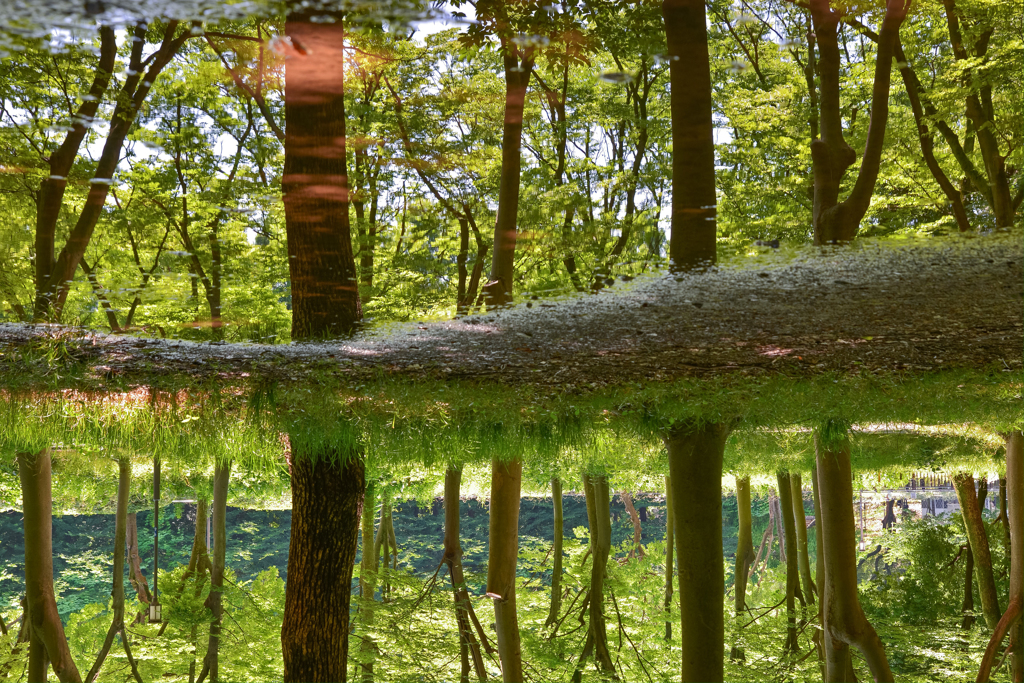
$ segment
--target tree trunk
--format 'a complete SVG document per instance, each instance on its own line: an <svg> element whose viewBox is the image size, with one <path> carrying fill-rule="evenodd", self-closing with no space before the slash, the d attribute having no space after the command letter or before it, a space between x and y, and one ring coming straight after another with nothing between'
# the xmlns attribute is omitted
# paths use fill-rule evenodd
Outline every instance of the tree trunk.
<svg viewBox="0 0 1024 683"><path fill-rule="evenodd" d="M800 649L797 634L795 604L797 597L803 606L805 602L800 587L798 553L796 547L796 532L793 508L792 492L789 474L780 470L777 474L777 481L784 534L789 550L786 561L786 578L787 636L784 648L784 652L794 652Z"/></svg>
<svg viewBox="0 0 1024 683"><path fill-rule="evenodd" d="M1017 431L1009 433L1006 442L1006 469L1008 508L1008 514L1011 536L1011 562L1009 582L1010 587L1009 602L1017 608L1018 612L1024 612L1024 433ZM1014 653L1011 661L1013 683L1024 683L1024 623L1020 620L1010 629L1010 646Z"/></svg>
<svg viewBox="0 0 1024 683"><path fill-rule="evenodd" d="M87 683L94 681L99 673L116 635L120 634L135 679L141 683L141 679L131 655L124 623L124 568L126 537L126 523L128 502L130 497L131 465L129 460L123 458L118 461L119 469L118 488L115 519L114 553L113 558L112 614L111 623L100 651L86 678Z"/></svg>
<svg viewBox="0 0 1024 683"><path fill-rule="evenodd" d="M737 479L738 539L734 572L735 609L737 616L745 610L746 589L750 568L754 558L754 552L752 542L752 523L750 481L748 476Z"/></svg>
<svg viewBox="0 0 1024 683"><path fill-rule="evenodd" d="M663 436L668 453L677 548L681 622L680 635L682 650L681 664L682 682L698 681L711 682L724 680L724 616L722 598L725 592L721 502L721 473L725 444L730 430L728 426L718 423L687 423L672 426Z"/></svg>
<svg viewBox="0 0 1024 683"><path fill-rule="evenodd" d="M791 492L796 534L796 542L795 551L798 556L799 569L803 584L803 594L807 603L814 604L815 600L816 588L810 572L806 517L804 509L802 482L801 475L796 472L790 472Z"/></svg>
<svg viewBox="0 0 1024 683"><path fill-rule="evenodd" d="M469 597L462 565L462 551L460 539L460 502L462 467L448 466L445 476L444 503L445 517L444 542L444 560L448 567L453 592L454 604L459 632L460 652L463 667L461 677L464 683L468 683L471 662L478 681L486 681L487 675L480 646L473 630L471 619L472 606Z"/></svg>
<svg viewBox="0 0 1024 683"><path fill-rule="evenodd" d="M824 578L818 580L823 602L825 654L828 682L851 680L852 668L849 648L852 644L861 651L876 681L892 682L893 678L882 643L863 613L858 599L856 553L856 530L853 507L852 472L850 462L850 445L846 433L828 440L819 432L815 432L817 476L819 488L820 518L816 521L822 537L818 551L824 560Z"/></svg>
<svg viewBox="0 0 1024 683"><path fill-rule="evenodd" d="M829 0L811 0L810 7L820 58L818 69L820 75L821 137L812 142L811 149L814 188L813 211L814 243L819 245L851 242L857 234L860 222L869 207L880 165L888 114L889 88L894 51L900 28L910 4L907 0L888 0L886 12L879 35L871 102L871 114L863 158L853 190L845 200L839 201L840 184L847 170L856 160L856 154L844 139L840 103L840 50L837 38L837 28L842 15L829 7Z"/></svg>
<svg viewBox="0 0 1024 683"><path fill-rule="evenodd" d="M209 642L204 667L209 669L210 683L219 683L219 648L223 609L222 604L226 550L226 500L229 487L231 460L215 463L214 486L212 512L212 522L213 530L211 568L211 589L205 605L211 610L213 620L210 625Z"/></svg>
<svg viewBox="0 0 1024 683"><path fill-rule="evenodd" d="M545 628L557 622L561 606L561 585L563 566L563 520L562 497L562 484L559 477L553 477L551 481L553 509L553 544L552 551L553 561L551 585L551 599L547 618L545 622Z"/></svg>
<svg viewBox="0 0 1024 683"><path fill-rule="evenodd" d="M502 158L498 204L494 235L491 281L484 286L489 305L500 306L511 302L513 291L514 259L517 236L517 220L521 175L521 151L524 105L529 81L533 68L532 48L525 48L520 61L520 49L502 38L502 45L506 90L502 144Z"/></svg>
<svg viewBox="0 0 1024 683"><path fill-rule="evenodd" d="M493 600L498 651L504 683L520 683L524 680L520 637L516 607L516 572L518 552L518 527L522 474L522 462L517 458L504 463L496 458L492 462L492 473L488 545L489 551L486 590L488 596Z"/></svg>
<svg viewBox="0 0 1024 683"><path fill-rule="evenodd" d="M48 446L35 454L24 452L17 455L22 492L25 552L25 583L28 608L26 619L30 624L30 648L29 681L33 683L46 679L46 661L48 660L59 680L80 683L82 679L71 655L58 612L53 588L51 450Z"/></svg>
<svg viewBox="0 0 1024 683"><path fill-rule="evenodd" d="M976 620L974 615L975 605L973 590L974 576L974 557L969 543L965 547L966 552L964 582L964 597L962 603L962 612L964 615L961 625L962 630L967 630L971 628Z"/></svg>
<svg viewBox="0 0 1024 683"><path fill-rule="evenodd" d="M361 625L364 632L360 644L361 680L365 683L372 683L374 677L373 670L377 646L371 631L375 618L376 602L375 597L377 580L378 561L374 536L375 498L375 483L368 482L365 489L363 507L361 512L362 528L362 555L360 569L360 601L359 610Z"/></svg>
<svg viewBox="0 0 1024 683"><path fill-rule="evenodd" d="M825 566L824 562L821 508L816 462L812 467L811 474L815 519L816 557L815 580L816 596L818 608L818 626L824 626L824 610L823 585L825 574ZM823 636L821 629L816 629L813 638L821 670L822 680L827 681L827 669Z"/></svg>
<svg viewBox="0 0 1024 683"><path fill-rule="evenodd" d="M634 505L631 494L628 491L622 490L619 495L630 518L634 530L633 543L633 547L628 556L631 558L637 555L643 558L642 533L640 518Z"/></svg>
<svg viewBox="0 0 1024 683"><path fill-rule="evenodd" d="M346 680L351 582L359 536L359 522L362 511L365 485L364 465L358 453L321 447L317 452L304 452L297 439L293 438L291 472L293 506L282 642L285 681L321 682Z"/></svg>
<svg viewBox="0 0 1024 683"><path fill-rule="evenodd" d="M670 68L670 99L672 130L672 188L671 233L669 252L671 268L678 271L709 266L716 262L716 222L715 157L713 133L712 90L705 4L702 0L663 0L662 7Z"/></svg>
<svg viewBox="0 0 1024 683"><path fill-rule="evenodd" d="M972 475L964 473L953 475L953 482L960 505L976 570L979 594L986 623L990 629L994 629L1001 616L1001 612L992 567L991 554Z"/></svg>
<svg viewBox="0 0 1024 683"><path fill-rule="evenodd" d="M675 521L671 481L670 475L665 475L666 526L665 541L666 545L665 558L665 591L664 600L665 622L665 641L671 640L672 634L672 605L674 574Z"/></svg>
<svg viewBox="0 0 1024 683"><path fill-rule="evenodd" d="M576 677L581 676L583 664L592 649L599 670L606 674L615 672L608 646L603 591L606 577L611 537L608 482L606 475L594 475L582 474L583 479L590 531L591 571L589 594L589 619L587 643L576 667Z"/></svg>
<svg viewBox="0 0 1024 683"><path fill-rule="evenodd" d="M340 15L332 23L313 21L320 12L307 11L289 12L284 31L294 45L302 47L286 61L285 114L286 119L285 156L282 184L292 297L292 336L294 340L335 336L349 333L362 315L349 221L349 194L346 163L346 130L344 96L344 28Z"/></svg>

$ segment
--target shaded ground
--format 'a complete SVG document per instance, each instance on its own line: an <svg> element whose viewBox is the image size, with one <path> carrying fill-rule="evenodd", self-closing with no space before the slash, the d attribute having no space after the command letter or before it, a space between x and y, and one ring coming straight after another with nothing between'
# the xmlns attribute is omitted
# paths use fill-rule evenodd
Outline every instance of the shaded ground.
<svg viewBox="0 0 1024 683"><path fill-rule="evenodd" d="M57 362L85 364L81 384L101 385L112 377L131 384L169 373L228 380L259 376L298 380L308 373L360 380L383 373L414 378L467 378L517 384L599 387L640 380L661 380L723 372L774 373L802 376L828 371L886 372L946 368L981 368L1001 363L1010 372L1022 369L1023 247L1018 234L949 242L920 242L897 247L870 245L824 253L810 250L792 259L769 253L749 266L676 277L667 274L648 277L563 301L525 301L508 310L445 322L397 325L362 332L347 340L279 346L203 343L106 335L64 327L0 324L0 382L23 383L26 372L44 375Z"/></svg>

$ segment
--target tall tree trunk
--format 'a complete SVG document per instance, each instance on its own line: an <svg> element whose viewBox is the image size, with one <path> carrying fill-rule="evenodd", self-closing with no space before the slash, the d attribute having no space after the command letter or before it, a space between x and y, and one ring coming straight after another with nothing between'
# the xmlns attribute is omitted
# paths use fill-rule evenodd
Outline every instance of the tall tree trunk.
<svg viewBox="0 0 1024 683"><path fill-rule="evenodd" d="M377 574L379 562L376 553L374 534L375 500L375 484L369 481L365 488L363 507L361 517L362 552L359 583L361 600L359 606L360 621L364 633L360 642L361 680L365 683L372 683L374 676L373 670L377 647L371 631L375 619Z"/></svg>
<svg viewBox="0 0 1024 683"><path fill-rule="evenodd" d="M856 160L856 154L843 137L840 98L840 50L836 32L843 13L830 9L829 0L811 0L810 8L820 55L819 68L821 98L821 136L811 143L811 152L814 183L813 219L815 245L851 242L858 232L860 222L869 207L880 165L888 114L889 89L894 51L900 27L910 6L910 0L887 0L887 7L879 35L871 103L871 114L863 158L853 190L845 200L839 201L840 184L847 170Z"/></svg>
<svg viewBox="0 0 1024 683"><path fill-rule="evenodd" d="M738 520L738 539L734 572L735 609L737 616L745 610L746 589L750 568L754 558L754 552L752 542L752 521L750 483L749 476L736 479Z"/></svg>
<svg viewBox="0 0 1024 683"><path fill-rule="evenodd" d="M631 494L628 491L622 490L619 495L622 502L630 518L633 528L634 533L633 538L633 546L628 555L631 558L637 555L643 557L641 520L633 502Z"/></svg>
<svg viewBox="0 0 1024 683"><path fill-rule="evenodd" d="M712 100L712 90L705 4L704 0L663 0L662 7L670 68L670 102L672 122L672 193L670 255L671 267L676 271L713 265L716 261L716 205Z"/></svg>
<svg viewBox="0 0 1024 683"><path fill-rule="evenodd" d="M285 681L321 682L346 680L351 582L359 536L359 526L365 489L365 469L359 453L321 447L315 452L305 452L300 442L292 438L291 484L293 509L288 561L288 576L282 638Z"/></svg>
<svg viewBox="0 0 1024 683"><path fill-rule="evenodd" d="M611 542L609 498L609 489L606 475L590 475L583 473L583 478L590 531L591 571L589 594L589 619L587 643L577 664L576 677L580 677L585 660L592 650L598 668L601 672L614 674L615 669L611 659L608 645L603 593Z"/></svg>
<svg viewBox="0 0 1024 683"><path fill-rule="evenodd" d="M814 501L816 552L815 584L818 609L818 623L820 627L824 626L824 606L823 587L825 572L823 545L822 521L817 467L816 462L812 467L811 472L813 503ZM813 639L818 657L823 682L827 680L827 670L824 639L821 627L815 630Z"/></svg>
<svg viewBox="0 0 1024 683"><path fill-rule="evenodd" d="M784 648L785 652L796 652L799 648L796 624L795 602L798 597L801 604L805 604L800 585L798 554L796 544L796 532L793 508L792 491L788 472L778 471L777 480L784 534L789 551L786 560L786 577L787 636Z"/></svg>
<svg viewBox="0 0 1024 683"><path fill-rule="evenodd" d="M478 681L485 681L487 676L480 645L475 636L472 624L472 608L465 580L462 563L462 551L460 539L460 502L462 467L448 466L445 476L444 503L445 517L444 542L444 559L449 571L459 632L460 652L463 667L461 677L464 683L468 683L471 662Z"/></svg>
<svg viewBox="0 0 1024 683"><path fill-rule="evenodd" d="M972 475L963 473L953 475L953 483L959 501L976 570L979 594L986 623L990 629L994 629L1001 616L1001 612L992 567L991 554Z"/></svg>
<svg viewBox="0 0 1024 683"><path fill-rule="evenodd" d="M670 428L663 436L668 453L675 524L681 620L680 636L682 651L681 664L682 682L700 681L709 682L722 681L724 673L724 616L722 598L725 592L721 500L721 473L725 445L730 429L726 424L684 422Z"/></svg>
<svg viewBox="0 0 1024 683"><path fill-rule="evenodd" d="M518 552L518 528L522 475L522 461L517 458L504 463L496 457L492 462L492 471L488 544L489 550L486 591L489 597L493 600L498 651L504 683L520 683L524 680L521 645L516 606L516 572Z"/></svg>
<svg viewBox="0 0 1024 683"><path fill-rule="evenodd" d="M126 538L129 567L129 578L140 602L144 605L148 606L152 599L149 589L148 582L141 568L141 559L139 551L137 524L137 513L131 512L127 514L126 525ZM146 615L145 607L136 618L136 623Z"/></svg>
<svg viewBox="0 0 1024 683"><path fill-rule="evenodd" d="M1008 507L1008 514L1011 536L1010 586L1009 603L1014 606L1019 613L1024 613L1024 433L1015 430L1006 436L1006 471ZM1011 661L1012 679L1015 683L1024 683L1024 619L1018 619L1015 626L1010 629L1010 647L1014 650Z"/></svg>
<svg viewBox="0 0 1024 683"><path fill-rule="evenodd" d="M26 619L31 625L29 680L34 683L46 679L46 661L48 660L59 680L81 683L81 677L71 655L57 608L53 587L51 449L47 447L35 454L24 452L17 455L22 492L25 553L25 582L28 608Z"/></svg>
<svg viewBox="0 0 1024 683"><path fill-rule="evenodd" d="M665 589L664 600L665 622L665 641L672 640L672 609L673 585L675 572L674 561L675 535L675 522L674 507L672 499L671 475L665 475L666 528L665 539L666 546L665 557Z"/></svg>
<svg viewBox="0 0 1024 683"><path fill-rule="evenodd" d="M974 556L968 541L965 548L966 552L964 580L964 595L961 610L964 615L961 625L962 630L969 630L974 624L976 619L973 613L975 609L974 593L973 589L974 579Z"/></svg>
<svg viewBox="0 0 1024 683"><path fill-rule="evenodd" d="M816 587L810 572L806 517L804 509L803 491L801 475L797 472L790 472L791 493L796 532L796 542L795 551L798 555L798 562L803 585L803 594L806 601L813 605L815 601Z"/></svg>
<svg viewBox="0 0 1024 683"><path fill-rule="evenodd" d="M827 438L819 432L815 432L816 461L821 515L817 523L823 539L818 551L824 557L824 577L818 581L823 600L823 625L828 682L851 680L852 668L849 647L855 645L863 654L875 681L892 682L893 676L888 664L883 644L866 618L859 603L857 584L856 545L856 530L853 507L852 471L850 461L850 443L845 433Z"/></svg>
<svg viewBox="0 0 1024 683"><path fill-rule="evenodd" d="M112 583L112 612L111 623L100 651L86 678L86 683L92 683L96 678L113 643L114 637L119 634L134 676L139 683L142 681L131 653L124 624L124 570L127 508L130 495L131 471L131 463L127 458L121 458L118 463L119 467L118 488L116 507Z"/></svg>
<svg viewBox="0 0 1024 683"><path fill-rule="evenodd" d="M532 48L519 49L509 40L502 38L502 45L506 90L502 143L502 159L498 203L494 235L491 281L484 286L489 305L500 306L511 302L513 293L514 259L517 237L517 216L520 192L523 115L527 89L534 62Z"/></svg>
<svg viewBox="0 0 1024 683"><path fill-rule="evenodd" d="M563 566L563 519L562 496L562 484L560 478L556 476L551 479L553 509L553 545L552 549L553 561L551 585L551 599L547 618L545 622L545 628L557 622L561 606L561 585Z"/></svg>
<svg viewBox="0 0 1024 683"><path fill-rule="evenodd" d="M210 609L213 617L210 627L209 641L204 668L209 668L210 683L219 683L219 648L223 609L222 604L226 550L226 500L229 488L231 461L226 460L215 464L212 516L213 532L211 566L211 589L205 605Z"/></svg>
<svg viewBox="0 0 1024 683"><path fill-rule="evenodd" d="M292 299L292 336L295 340L343 335L350 332L362 315L349 221L349 194L346 163L346 130L344 96L344 28L340 15L331 23L312 20L323 12L297 9L287 15L285 33L297 48L286 64L285 110L286 124L284 168L282 182Z"/></svg>

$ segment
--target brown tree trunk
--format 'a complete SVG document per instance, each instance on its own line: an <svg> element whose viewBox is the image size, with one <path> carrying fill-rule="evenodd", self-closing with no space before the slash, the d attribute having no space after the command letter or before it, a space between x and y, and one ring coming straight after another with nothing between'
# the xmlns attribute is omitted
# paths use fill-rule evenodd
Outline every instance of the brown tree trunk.
<svg viewBox="0 0 1024 683"><path fill-rule="evenodd" d="M292 438L292 522L288 561L288 576L282 638L285 681L321 682L346 680L351 582L359 536L359 525L365 490L365 469L359 453L321 447L317 452L305 452L300 441Z"/></svg>
<svg viewBox="0 0 1024 683"><path fill-rule="evenodd" d="M30 622L30 655L29 682L45 680L47 659L61 682L69 681L81 683L81 677L71 655L57 608L53 587L52 538L52 523L51 448L45 448L37 453L22 452L17 455L22 492L25 553L25 583L28 608L26 620Z"/></svg>
<svg viewBox="0 0 1024 683"><path fill-rule="evenodd" d="M829 0L811 0L810 7L820 58L818 69L820 76L821 136L811 143L811 152L814 183L813 219L815 245L851 242L858 232L860 222L868 209L879 170L888 114L888 101L893 55L900 28L910 4L909 0L888 0L886 12L879 35L871 103L871 115L863 158L853 190L845 200L839 201L840 184L847 170L856 160L856 154L844 139L840 103L840 50L836 32L842 14L829 8Z"/></svg>
<svg viewBox="0 0 1024 683"><path fill-rule="evenodd" d="M522 475L522 461L517 458L504 463L496 457L492 462L489 531L489 551L486 590L488 596L493 600L498 651L504 683L520 683L524 680L521 645L516 606L516 572L518 552L518 528Z"/></svg>
<svg viewBox="0 0 1024 683"><path fill-rule="evenodd" d="M124 623L124 568L126 537L126 522L128 502L130 497L131 465L129 460L122 458L119 462L118 492L116 505L113 565L112 610L111 624L94 664L86 676L86 683L90 683L95 680L113 643L114 637L119 633L134 676L138 683L142 682L130 650Z"/></svg>
<svg viewBox="0 0 1024 683"><path fill-rule="evenodd" d="M994 629L1001 616L1001 612L992 567L991 554L972 475L964 473L953 475L953 482L960 505L976 570L979 594L986 623L990 629Z"/></svg>
<svg viewBox="0 0 1024 683"><path fill-rule="evenodd" d="M219 683L219 648L223 609L222 604L226 550L226 500L229 488L231 460L217 462L215 466L212 517L213 532L211 566L211 589L205 605L211 611L213 619L210 626L209 641L204 667L209 669L210 683Z"/></svg>
<svg viewBox="0 0 1024 683"><path fill-rule="evenodd" d="M724 559L722 539L721 474L725 444L730 430L728 426L718 423L694 423L684 422L669 429L663 436L668 453L676 536L681 620L680 636L682 649L681 668L683 683L694 681L714 682L724 680L724 616L722 600L724 593Z"/></svg>
<svg viewBox="0 0 1024 683"><path fill-rule="evenodd" d="M821 507L817 469L817 465L813 464L811 472L812 489L815 517L816 558L815 579L816 596L818 608L818 626L824 626L824 610L823 585L825 573L824 554L822 549L823 536L821 522ZM813 638L819 661L823 681L827 680L827 670L824 641L821 628L815 630Z"/></svg>
<svg viewBox="0 0 1024 683"><path fill-rule="evenodd" d="M665 589L664 600L665 622L665 641L672 640L672 610L673 584L675 576L674 556L675 540L675 520L672 496L671 475L665 475L666 526L665 541L666 545L665 558Z"/></svg>
<svg viewBox="0 0 1024 683"><path fill-rule="evenodd" d="M603 591L606 577L611 535L609 501L609 490L606 476L582 474L586 499L590 534L591 577L588 595L589 615L588 635L584 651L578 661L576 669L576 678L580 677L585 660L592 651L599 670L606 674L615 672L608 646Z"/></svg>
<svg viewBox="0 0 1024 683"><path fill-rule="evenodd" d="M716 205L712 101L712 90L705 4L702 0L663 0L662 5L670 70L670 102L672 122L672 189L671 234L669 252L671 267L676 271L709 266L716 262Z"/></svg>
<svg viewBox="0 0 1024 683"><path fill-rule="evenodd" d="M798 556L799 569L803 584L803 594L807 603L814 604L815 600L816 588L810 571L806 519L804 508L802 482L801 475L796 472L790 472L791 493L796 533L796 542L795 551Z"/></svg>
<svg viewBox="0 0 1024 683"><path fill-rule="evenodd" d="M784 534L789 550L786 561L786 575L787 636L784 648L784 652L794 652L800 649L797 634L795 604L797 597L803 606L805 602L800 587L798 553L796 549L796 532L793 508L792 491L788 472L778 471L777 480Z"/></svg>
<svg viewBox="0 0 1024 683"><path fill-rule="evenodd" d="M373 671L377 648L375 640L371 632L375 618L376 604L375 598L377 579L378 561L374 536L375 498L375 483L368 482L365 488L363 508L361 514L362 555L360 567L360 597L359 612L361 625L364 632L359 646L361 673L361 680L365 683L372 683L374 676Z"/></svg>
<svg viewBox="0 0 1024 683"><path fill-rule="evenodd" d="M824 577L819 579L824 620L823 625L827 673L826 680L832 682L851 680L852 669L849 647L855 645L863 654L875 681L893 682L883 645L862 611L858 598L856 554L856 531L853 507L852 472L850 462L850 445L846 434L828 439L819 432L815 432L817 477L819 486L820 516L816 522L822 537L818 551L824 558Z"/></svg>
<svg viewBox="0 0 1024 683"><path fill-rule="evenodd" d="M630 518L634 530L633 543L633 547L628 555L631 558L638 555L643 558L643 556L641 520L633 502L631 494L627 491L623 490L619 494L621 500Z"/></svg>
<svg viewBox="0 0 1024 683"><path fill-rule="evenodd" d="M754 559L754 551L752 543L752 523L750 481L749 476L736 479L738 519L738 539L734 572L735 611L738 616L746 609L745 600L749 571Z"/></svg>
<svg viewBox="0 0 1024 683"><path fill-rule="evenodd" d="M552 551L553 561L551 585L551 599L547 618L545 622L545 628L557 622L561 606L561 585L563 566L563 523L562 484L559 477L553 477L551 481L553 509L553 544Z"/></svg>
<svg viewBox="0 0 1024 683"><path fill-rule="evenodd" d="M974 576L974 559L969 542L965 548L966 552L964 580L964 596L961 610L964 615L961 625L962 630L967 630L971 628L976 620L974 615L975 605L973 590Z"/></svg>
<svg viewBox="0 0 1024 683"><path fill-rule="evenodd" d="M454 604L459 632L460 652L463 667L461 677L464 682L469 681L470 662L479 681L486 681L487 676L480 645L473 630L471 616L472 608L465 580L462 563L462 551L460 539L460 502L462 467L448 466L445 476L444 503L445 517L444 542L444 560L448 567L453 592Z"/></svg>
<svg viewBox="0 0 1024 683"><path fill-rule="evenodd" d="M290 12L286 20L285 33L297 48L286 64L285 111L286 122L285 155L282 187L288 248L292 303L292 337L296 340L349 334L362 315L349 221L349 194L346 163L346 130L344 96L344 28L340 15L331 23L316 21L311 14L323 14L310 10Z"/></svg>
<svg viewBox="0 0 1024 683"><path fill-rule="evenodd" d="M534 62L532 48L519 49L508 40L503 38L502 45L506 90L502 144L502 158L498 204L494 235L491 281L484 286L489 306L500 306L511 302L514 288L514 259L517 237L517 220L521 175L521 149L524 107L528 85Z"/></svg>

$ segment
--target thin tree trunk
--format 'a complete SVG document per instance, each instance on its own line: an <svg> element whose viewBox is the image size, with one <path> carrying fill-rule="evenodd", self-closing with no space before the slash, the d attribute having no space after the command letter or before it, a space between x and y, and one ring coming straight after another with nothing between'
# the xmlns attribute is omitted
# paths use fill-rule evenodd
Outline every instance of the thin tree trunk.
<svg viewBox="0 0 1024 683"><path fill-rule="evenodd" d="M340 15L332 22L313 21L323 12L297 9L287 15L285 34L306 53L289 57L286 63L285 112L286 121L285 154L282 184L292 297L292 336L295 340L349 334L362 315L349 220L349 195L346 161L346 128L344 98L344 28Z"/></svg>
<svg viewBox="0 0 1024 683"><path fill-rule="evenodd" d="M641 521L633 502L631 494L624 490L619 493L620 498L624 505L632 523L634 532L633 541L633 548L628 555L631 558L638 555L643 558L642 536Z"/></svg>
<svg viewBox="0 0 1024 683"><path fill-rule="evenodd" d="M786 561L786 580L787 636L784 648L784 652L794 652L800 649L797 634L795 604L797 597L803 606L805 602L800 587L798 555L796 548L796 533L793 508L792 491L788 472L780 471L777 474L780 508L786 542L789 549Z"/></svg>
<svg viewBox="0 0 1024 683"><path fill-rule="evenodd" d="M130 569L129 577L133 587L136 591L139 601L146 606L152 601L147 580L142 570L138 544L137 515L134 511L127 514L126 525L127 549Z"/></svg>
<svg viewBox="0 0 1024 683"><path fill-rule="evenodd" d="M810 572L806 517L804 509L802 482L801 475L797 472L790 472L791 493L796 532L796 542L795 551L798 555L798 562L803 585L803 594L807 603L814 604L815 600L816 588Z"/></svg>
<svg viewBox="0 0 1024 683"><path fill-rule="evenodd" d="M359 536L359 526L365 490L365 470L360 454L354 451L341 451L320 446L318 452L305 452L298 439L292 438L291 481L293 508L282 638L285 681L307 682L346 681L351 583Z"/></svg>
<svg viewBox="0 0 1024 683"><path fill-rule="evenodd" d="M211 610L213 620L210 626L209 642L204 667L209 667L210 683L219 683L219 647L222 622L222 594L223 590L226 550L226 500L229 488L231 460L217 462L215 466L212 517L213 533L211 567L211 589L205 605Z"/></svg>
<svg viewBox="0 0 1024 683"><path fill-rule="evenodd" d="M813 502L814 500L816 552L815 584L818 609L818 626L824 626L824 610L823 585L825 574L824 556L822 543L823 537L821 519L821 507L816 462L812 467L811 473ZM827 670L823 637L821 628L815 630L813 638L819 661L823 681L827 680Z"/></svg>
<svg viewBox="0 0 1024 683"><path fill-rule="evenodd" d="M377 580L378 561L374 536L375 496L375 483L368 482L365 489L363 507L361 516L362 522L362 555L360 569L360 597L359 612L363 635L360 643L361 679L364 683L372 683L374 676L374 663L377 647L371 630L375 619L376 603L375 597Z"/></svg>
<svg viewBox="0 0 1024 683"><path fill-rule="evenodd" d="M746 588L750 569L754 559L754 552L752 542L752 521L750 483L749 477L737 478L738 540L735 561L734 575L735 609L737 616L745 610Z"/></svg>
<svg viewBox="0 0 1024 683"><path fill-rule="evenodd" d="M444 546L445 550L444 559L449 571L459 632L460 650L463 667L461 679L468 682L471 662L478 681L486 681L487 676L480 645L473 630L470 614L472 610L462 565L462 551L460 539L460 503L462 467L448 466L445 476L444 503L445 515Z"/></svg>
<svg viewBox="0 0 1024 683"><path fill-rule="evenodd" d="M670 70L670 100L672 128L672 188L671 233L669 252L671 267L676 270L705 267L716 263L716 205L712 100L712 89L705 4L704 0L663 0L662 5Z"/></svg>
<svg viewBox="0 0 1024 683"><path fill-rule="evenodd" d="M665 555L665 583L664 600L665 622L665 641L671 640L672 634L672 609L673 586L675 570L674 565L675 531L674 526L675 517L672 496L671 475L665 475L666 530L665 537L666 548Z"/></svg>
<svg viewBox="0 0 1024 683"><path fill-rule="evenodd" d="M823 597L824 633L827 682L851 680L852 666L849 648L852 644L861 651L876 681L892 683L893 679L882 642L862 611L858 597L856 555L856 529L853 508L852 476L849 438L844 434L827 439L819 432L814 432L821 518L816 520L823 541L818 551L824 558L824 578L819 580L819 589Z"/></svg>
<svg viewBox="0 0 1024 683"><path fill-rule="evenodd" d="M138 683L143 682L132 660L125 632L124 617L124 568L126 537L126 522L128 502L130 496L131 464L125 457L118 461L119 469L118 488L116 508L113 564L112 613L111 623L100 651L86 678L86 683L92 683L99 673L116 635L120 634L132 665L132 672Z"/></svg>
<svg viewBox="0 0 1024 683"><path fill-rule="evenodd" d="M521 683L524 679L522 663L522 653L516 606L516 572L518 552L518 527L522 474L522 461L517 458L504 463L496 458L492 462L489 531L489 551L486 590L488 596L493 600L498 651L504 683Z"/></svg>
<svg viewBox="0 0 1024 683"><path fill-rule="evenodd" d="M964 580L964 596L961 610L964 615L961 625L962 630L968 630L972 627L976 620L974 615L975 605L973 589L974 577L974 557L969 542L965 547L966 552Z"/></svg>
<svg viewBox="0 0 1024 683"><path fill-rule="evenodd" d="M557 622L561 606L561 586L563 567L563 519L562 496L562 484L559 477L553 477L551 481L553 509L553 545L552 549L553 563L551 585L551 599L547 618L545 622L545 628Z"/></svg>
<svg viewBox="0 0 1024 683"><path fill-rule="evenodd" d="M615 668L612 662L608 645L603 593L607 570L607 564L610 551L610 524L609 491L606 475L593 475L583 474L583 478L590 531L591 571L589 594L589 610L588 641L593 645L593 652L598 669L605 674L614 674ZM581 656L577 664L577 672L581 672L586 656Z"/></svg>
<svg viewBox="0 0 1024 683"><path fill-rule="evenodd" d="M670 428L663 436L668 452L677 545L681 623L680 636L682 649L681 678L683 683L694 681L715 682L724 680L724 616L722 598L725 592L721 500L721 473L725 444L730 430L728 426L718 423L683 423Z"/></svg>
<svg viewBox="0 0 1024 683"><path fill-rule="evenodd" d="M47 447L35 454L24 452L17 455L22 492L25 553L25 582L28 610L25 619L30 622L30 645L29 682L45 680L47 659L61 682L81 683L81 676L72 658L58 612L53 588L51 450Z"/></svg>
<svg viewBox="0 0 1024 683"><path fill-rule="evenodd" d="M972 474L960 473L953 476L953 482L960 505L975 566L983 614L989 628L994 629L1001 616L1001 611L998 601L998 596L993 573L990 549L975 488L975 484Z"/></svg>

